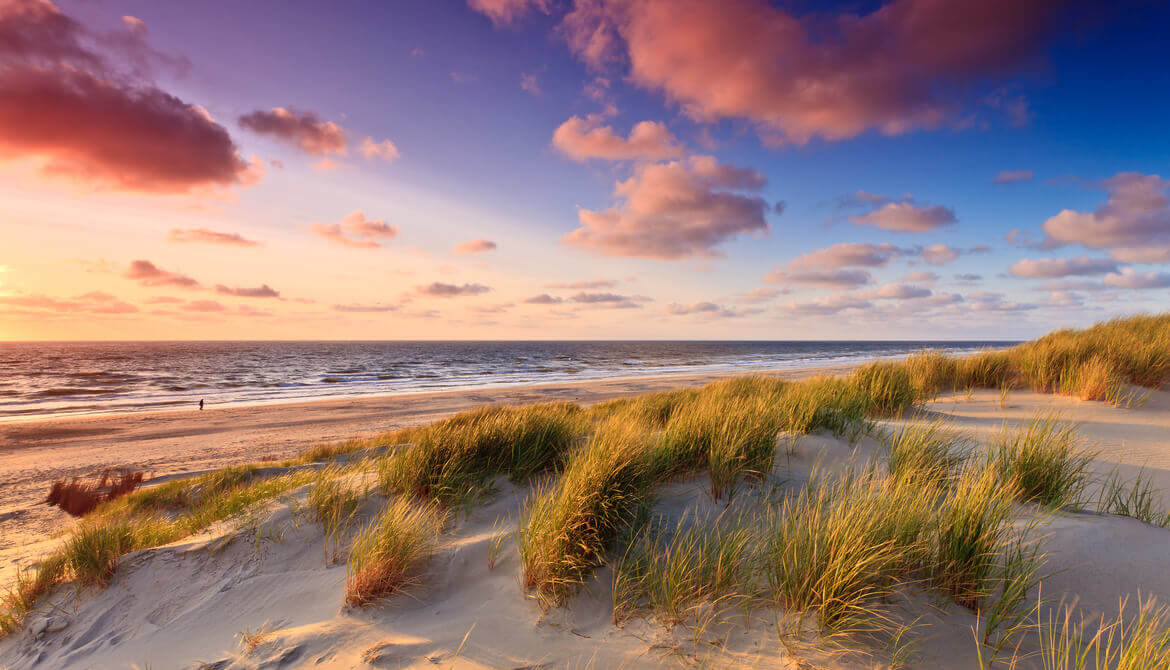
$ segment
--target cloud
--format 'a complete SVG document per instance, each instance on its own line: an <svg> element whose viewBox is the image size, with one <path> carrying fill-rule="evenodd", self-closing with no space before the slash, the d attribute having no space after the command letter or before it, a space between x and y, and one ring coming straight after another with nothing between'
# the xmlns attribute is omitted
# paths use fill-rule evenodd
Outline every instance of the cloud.
<svg viewBox="0 0 1170 670"><path fill-rule="evenodd" d="M912 200L908 199L903 201L887 202L864 214L850 216L849 220L856 225L871 225L888 231L917 233L928 232L943 225L954 224L957 220L953 210L940 205L931 206L915 204Z"/></svg>
<svg viewBox="0 0 1170 670"><path fill-rule="evenodd" d="M535 72L531 73L521 73L520 88L525 91L530 93L535 96L538 96L542 94L542 90L539 81L538 73Z"/></svg>
<svg viewBox="0 0 1170 670"><path fill-rule="evenodd" d="M763 198L741 194L736 191L757 191L765 186L766 178L754 170L719 164L712 156L695 156L683 161L639 166L632 177L616 185L615 196L623 202L618 206L603 211L579 210L581 226L561 239L565 243L606 256L641 257L662 260L717 256L716 246L743 233L765 234L770 230L764 215L770 207Z"/></svg>
<svg viewBox="0 0 1170 670"><path fill-rule="evenodd" d="M472 9L485 15L498 27L505 27L513 25L532 11L539 11L547 14L549 10L549 0L468 0L468 6Z"/></svg>
<svg viewBox="0 0 1170 670"><path fill-rule="evenodd" d="M909 282L928 283L937 281L941 278L935 272L915 271L907 274L902 277L903 280Z"/></svg>
<svg viewBox="0 0 1170 670"><path fill-rule="evenodd" d="M834 315L847 310L863 310L873 306L873 302L846 294L838 294L804 302L790 302L783 305L782 310L794 316L823 316Z"/></svg>
<svg viewBox="0 0 1170 670"><path fill-rule="evenodd" d="M960 248L956 248L943 244L934 244L925 246L921 249L920 256L923 261L931 265L944 265L953 261L963 255L983 253L990 251L990 247L983 245L977 245L966 249Z"/></svg>
<svg viewBox="0 0 1170 670"><path fill-rule="evenodd" d="M393 312L399 310L399 306L391 304L378 303L374 304L335 304L331 307L334 311L346 313L378 313Z"/></svg>
<svg viewBox="0 0 1170 670"><path fill-rule="evenodd" d="M633 309L642 308L639 303L651 300L641 296L628 296L611 293L595 293L579 292L570 298L571 302L597 307L602 307L616 309Z"/></svg>
<svg viewBox="0 0 1170 670"><path fill-rule="evenodd" d="M683 155L684 148L662 122L643 121L634 125L626 139L617 135L610 126L601 126L597 117L586 119L574 116L555 129L551 144L559 151L574 160L600 159L613 161L630 160L643 160L654 161L677 158Z"/></svg>
<svg viewBox="0 0 1170 670"><path fill-rule="evenodd" d="M1109 287L1123 289L1150 289L1170 287L1170 273L1154 272L1137 272L1132 268L1126 267L1120 269L1120 273L1109 273L1102 278L1103 284Z"/></svg>
<svg viewBox="0 0 1170 670"><path fill-rule="evenodd" d="M1063 279L1043 283L1038 288L1042 290L1051 291L1100 291L1105 289L1104 283L1090 280L1073 280Z"/></svg>
<svg viewBox="0 0 1170 670"><path fill-rule="evenodd" d="M756 304L770 301L781 295L789 291L768 287L761 287L736 295L734 301L747 304Z"/></svg>
<svg viewBox="0 0 1170 670"><path fill-rule="evenodd" d="M452 297L477 295L490 292L492 288L476 283L466 283L462 285L449 284L439 282L435 282L428 285L420 285L415 287L415 292L419 295L431 297L449 298Z"/></svg>
<svg viewBox="0 0 1170 670"><path fill-rule="evenodd" d="M868 299L906 300L910 299L925 298L930 296L934 293L929 289L906 284L893 283L884 285L874 290L862 292L857 294L857 298Z"/></svg>
<svg viewBox="0 0 1170 670"><path fill-rule="evenodd" d="M496 249L498 245L494 242L483 238L477 238L456 244L453 249L457 255L470 255L488 252Z"/></svg>
<svg viewBox="0 0 1170 670"><path fill-rule="evenodd" d="M1170 263L1170 245L1156 246L1112 249L1109 256L1119 261L1143 264Z"/></svg>
<svg viewBox="0 0 1170 670"><path fill-rule="evenodd" d="M766 140L800 144L815 138L842 141L872 129L890 136L950 124L958 126L969 119L967 107L980 84L993 78L1023 70L1041 56L1046 36L1054 30L1058 11L1065 3L1055 0L1042 0L1021 5L1013 0L966 0L958 3L933 0L895 0L866 13L810 11L802 17L762 0L578 0L560 28L572 51L596 71L616 63L629 63L629 80L645 89L659 91L691 117L704 121L743 117L755 123Z"/></svg>
<svg viewBox="0 0 1170 670"><path fill-rule="evenodd" d="M278 107L270 110L256 110L239 117L238 122L240 126L259 134L272 136L296 147L309 155L318 156L346 153L346 130L333 122L321 119L315 112L290 108Z"/></svg>
<svg viewBox="0 0 1170 670"><path fill-rule="evenodd" d="M1029 181L1033 180L1033 174L1032 170L1023 170L1009 171L1005 170L1000 172L993 178L992 183L1001 185Z"/></svg>
<svg viewBox="0 0 1170 670"><path fill-rule="evenodd" d="M849 243L840 243L829 247L806 253L790 262L789 268L816 267L831 268L854 267L884 267L896 256L912 254L914 250L901 248L891 244Z"/></svg>
<svg viewBox="0 0 1170 670"><path fill-rule="evenodd" d="M281 294L264 283L258 287L249 288L243 287L229 287L225 285L219 284L215 287L216 294L239 297L262 298L279 298Z"/></svg>
<svg viewBox="0 0 1170 670"><path fill-rule="evenodd" d="M1001 312L1006 313L1030 311L1040 308L1037 304L1003 300L1004 295L1000 293L980 292L975 292L968 295L968 305L971 310L979 312Z"/></svg>
<svg viewBox="0 0 1170 670"><path fill-rule="evenodd" d="M400 157L399 151L395 144L389 139L385 139L379 142L375 141L372 137L364 137L358 147L359 152L365 159L380 159L388 163L392 163Z"/></svg>
<svg viewBox="0 0 1170 670"><path fill-rule="evenodd" d="M368 220L362 210L357 210L346 216L338 223L314 223L307 227L308 231L333 243L353 248L376 249L382 246L381 241L393 239L400 231L398 226L386 224L384 220Z"/></svg>
<svg viewBox="0 0 1170 670"><path fill-rule="evenodd" d="M523 300L524 303L531 304L549 305L562 303L565 299L558 297L554 297L546 293L531 297Z"/></svg>
<svg viewBox="0 0 1170 670"><path fill-rule="evenodd" d="M262 246L260 242L245 238L236 233L226 233L214 231L205 228L175 229L170 230L167 238L169 242L184 243L203 243L250 247Z"/></svg>
<svg viewBox="0 0 1170 670"><path fill-rule="evenodd" d="M838 269L834 270L801 270L793 271L789 270L775 269L765 275L762 280L771 283L795 283L827 288L855 288L869 283L873 280L871 274L865 270Z"/></svg>
<svg viewBox="0 0 1170 670"><path fill-rule="evenodd" d="M1090 258L1086 256L1072 258L1038 259L1023 259L1012 265L1008 269L1009 274L1017 277L1032 278L1058 278L1070 276L1097 275L1117 271L1117 263L1107 258Z"/></svg>
<svg viewBox="0 0 1170 670"><path fill-rule="evenodd" d="M242 159L229 133L203 110L157 88L146 79L155 63L171 65L181 61L156 52L144 43L144 27L131 22L115 33L101 34L91 32L50 2L37 0L9 0L0 6L0 159L31 159L43 174L113 189L149 193L180 193L252 183L263 169Z"/></svg>
<svg viewBox="0 0 1170 670"><path fill-rule="evenodd" d="M199 282L190 277L179 273L163 270L148 260L133 260L123 277L134 280L145 286L173 286L183 288L200 288Z"/></svg>
<svg viewBox="0 0 1170 670"><path fill-rule="evenodd" d="M959 273L953 275L953 279L957 281L972 282L980 281L983 279L982 275L973 273Z"/></svg>
<svg viewBox="0 0 1170 670"><path fill-rule="evenodd" d="M601 278L603 279L584 280L580 280L564 282L553 282L545 284L545 288L558 289L587 289L612 288L618 284L617 280Z"/></svg>
<svg viewBox="0 0 1170 670"><path fill-rule="evenodd" d="M107 293L94 291L69 299L60 299L40 294L31 294L0 296L0 304L30 310L37 310L62 314L79 314L114 315L137 313L139 308Z"/></svg>
<svg viewBox="0 0 1170 670"><path fill-rule="evenodd" d="M1145 262L1130 259L1157 259L1170 258L1170 182L1157 176L1126 171L1095 184L1107 193L1107 201L1092 212L1080 212L1067 209L1046 220L1042 227L1046 236L1045 243L1050 247L1066 244L1079 244L1092 249L1110 249L1115 258L1134 262Z"/></svg>
<svg viewBox="0 0 1170 670"><path fill-rule="evenodd" d="M188 302L179 308L185 311L204 313L215 313L227 311L227 308L222 304L218 302L210 300L199 300Z"/></svg>
<svg viewBox="0 0 1170 670"><path fill-rule="evenodd" d="M697 302L689 304L670 303L665 308L666 313L674 316L699 315L714 318L737 318L762 313L763 310L757 309L737 310L727 308L711 302Z"/></svg>

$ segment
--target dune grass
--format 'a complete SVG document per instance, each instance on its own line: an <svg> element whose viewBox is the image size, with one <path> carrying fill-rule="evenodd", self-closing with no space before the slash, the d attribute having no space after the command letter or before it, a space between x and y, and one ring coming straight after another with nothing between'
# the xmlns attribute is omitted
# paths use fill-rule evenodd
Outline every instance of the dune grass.
<svg viewBox="0 0 1170 670"><path fill-rule="evenodd" d="M1170 667L1170 610L1148 598L1137 602L1136 612L1130 611L1125 600L1120 601L1118 616L1101 620L1081 618L1070 605L1060 608L1038 625L1040 642L1039 659L1043 670L1159 670Z"/></svg>
<svg viewBox="0 0 1170 670"><path fill-rule="evenodd" d="M286 465L299 465L367 450L381 490L396 500L356 541L350 568L358 600L399 589L434 547L418 539L419 528L441 529L442 510L476 501L500 475L521 482L542 476L523 508L518 536L524 585L546 603L560 602L610 557L616 539L632 534L646 518L655 487L674 476L703 471L710 474L712 496L729 499L741 484L764 482L772 470L777 435L829 430L852 439L871 428L870 417L899 417L948 388L1024 388L1128 404L1126 385L1157 387L1170 377L1170 314L1114 320L1083 330L1064 330L1013 348L957 359L926 351L904 361L865 364L846 377L787 382L764 376L742 377L694 389L658 393L581 408L571 403L481 408L426 426L314 449ZM987 461L997 485L979 464L965 463L966 447L936 427L903 431L891 437L887 474L871 470L816 484L779 504L755 548L757 577L768 583L768 597L796 609L814 613L823 626L846 625L863 616L898 584L930 582L968 608L1000 607L1006 596L988 603L1016 573L1027 574L1006 528L1006 498L1053 507L1082 505L1089 460L1070 427L1051 417L1039 417L1017 432L1004 431ZM316 484L308 493L310 508L323 524L351 517L356 493L315 471L246 465L143 489L101 505L72 532L60 550L21 575L5 597L0 629L14 631L39 598L63 581L100 585L109 581L124 553L176 541L301 486ZM645 539L629 565L631 601L676 618L693 599L722 591L721 552L747 552L734 533L708 528ZM1140 477L1135 484L1107 484L1099 508L1166 526L1152 492ZM643 555L655 556L652 567L636 568Z"/></svg>
<svg viewBox="0 0 1170 670"><path fill-rule="evenodd" d="M606 550L615 537L646 510L652 485L665 459L646 441L640 429L617 416L600 425L588 444L573 454L564 472L555 483L538 487L525 503L520 520L518 546L522 564L524 586L546 604L559 603L580 584L591 569L601 564Z"/></svg>
<svg viewBox="0 0 1170 670"><path fill-rule="evenodd" d="M903 365L920 399L928 399L948 387L952 389L1020 387L1043 393L1058 393L1125 406L1133 404L1141 398L1127 390L1128 385L1157 389L1170 379L1170 314L1132 316L1103 322L1082 330L1066 329L1056 331L1038 339L1003 350L983 352L972 356L956 359L934 352L925 352L908 358Z"/></svg>
<svg viewBox="0 0 1170 670"><path fill-rule="evenodd" d="M1014 485L1017 497L1021 502L1031 502L1054 508L1080 507L1083 502L1083 495L1090 481L1089 467L1094 455L1084 449L1073 425L1062 421L1054 414L1036 416L1017 430L1011 430L1005 426L992 444L991 459L1003 482L1009 482Z"/></svg>
<svg viewBox="0 0 1170 670"><path fill-rule="evenodd" d="M572 403L545 403L521 407L489 407L462 413L426 427L411 430L403 436L411 443L380 462L378 476L379 485L385 494L400 493L421 498L432 498L448 505L469 503L485 491L492 477L503 473L518 482L560 463L568 450L585 432L584 410Z"/></svg>
<svg viewBox="0 0 1170 670"><path fill-rule="evenodd" d="M895 478L906 477L920 478L943 485L953 482L969 455L970 449L969 441L947 429L943 421L937 420L927 425L908 424L889 437L886 442L888 453L887 461L890 474Z"/></svg>
<svg viewBox="0 0 1170 670"><path fill-rule="evenodd" d="M345 603L352 606L366 605L379 598L397 593L412 584L417 577L417 573L436 551L439 537L446 521L446 515L436 503L419 504L400 496L388 503L375 519L355 539L349 555L345 593Z"/></svg>
<svg viewBox="0 0 1170 670"><path fill-rule="evenodd" d="M614 620L619 623L637 615L650 613L666 624L675 624L694 619L698 609L718 601L730 606L749 601L755 596L756 550L760 535L750 520L739 518L717 519L687 524L686 518L672 533L654 524L648 524L629 545L614 567L613 610Z"/></svg>
<svg viewBox="0 0 1170 670"><path fill-rule="evenodd" d="M1144 469L1139 471L1132 482L1124 482L1115 468L1105 479L1099 491L1097 502L1097 512L1130 517L1163 528L1170 528L1170 514L1161 491L1155 489L1149 476L1145 474Z"/></svg>

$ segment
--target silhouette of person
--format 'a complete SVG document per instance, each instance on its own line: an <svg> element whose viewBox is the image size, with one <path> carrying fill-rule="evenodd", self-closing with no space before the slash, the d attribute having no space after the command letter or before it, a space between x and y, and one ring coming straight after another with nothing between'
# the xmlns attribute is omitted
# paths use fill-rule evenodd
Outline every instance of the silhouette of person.
<svg viewBox="0 0 1170 670"><path fill-rule="evenodd" d="M199 409L202 411L204 408L204 401L202 398L199 402Z"/></svg>

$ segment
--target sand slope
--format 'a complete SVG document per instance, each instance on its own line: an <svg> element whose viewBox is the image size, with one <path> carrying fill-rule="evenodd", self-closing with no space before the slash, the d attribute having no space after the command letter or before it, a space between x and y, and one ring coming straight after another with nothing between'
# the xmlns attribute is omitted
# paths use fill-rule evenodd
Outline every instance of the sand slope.
<svg viewBox="0 0 1170 670"><path fill-rule="evenodd" d="M0 642L0 667L108 668L415 667L519 668L542 667L625 667L714 665L720 667L885 667L888 650L859 645L868 655L836 655L816 646L819 640L805 637L806 644L781 644L776 611L767 607L726 614L696 637L686 625L669 629L653 621L636 620L621 627L612 625L611 572L600 569L584 590L565 607L544 611L521 589L513 532L526 490L500 480L498 493L487 503L456 519L444 535L442 548L413 589L368 608L343 607L345 565L331 561L322 530L299 509L303 489L246 518L219 525L188 540L127 556L106 590L59 588L23 632ZM1119 597L1151 596L1170 603L1170 532L1131 519L1087 513L1043 514L1034 531L1049 559L1041 591L1050 602L1073 601L1087 614L1116 614ZM931 411L952 415L956 424L985 440L1006 419L1027 419L1039 408L1062 408L1102 450L1102 470L1114 463L1158 466L1148 472L1165 482L1170 440L1170 393L1156 393L1142 409L1122 409L1050 396L1016 393L1008 410L1000 410L998 394L947 397L931 404ZM907 621L920 618L912 667L976 668L972 613L927 594L910 591L896 608ZM826 434L781 439L775 471L767 485L737 495L734 507L755 510L779 490L802 486L816 468L832 469L878 457L878 445L869 437L854 445ZM724 506L711 500L705 476L666 485L657 496L654 512L672 521L724 513ZM507 532L495 568L488 567L494 537ZM266 632L254 649L245 649L239 634ZM375 495L365 502L361 513L368 519L385 500ZM1021 525L1035 519L1036 509L1021 508Z"/></svg>

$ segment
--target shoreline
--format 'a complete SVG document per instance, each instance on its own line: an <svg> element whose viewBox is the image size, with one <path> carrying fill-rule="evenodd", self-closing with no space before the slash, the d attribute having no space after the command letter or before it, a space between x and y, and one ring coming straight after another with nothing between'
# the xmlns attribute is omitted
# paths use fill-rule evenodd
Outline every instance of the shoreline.
<svg viewBox="0 0 1170 670"><path fill-rule="evenodd" d="M315 445L365 437L436 421L452 414L487 404L523 404L548 401L570 401L586 405L622 397L670 389L700 386L736 373L711 373L694 375L640 376L629 378L377 396L259 405L113 414L85 417L53 417L21 422L0 423L0 581L10 576L17 563L27 562L44 551L55 533L71 526L76 520L42 502L53 480L85 476L105 468L126 467L146 471L148 479L189 475L250 462L287 458ZM794 379L846 373L858 365L813 367L755 373Z"/></svg>

